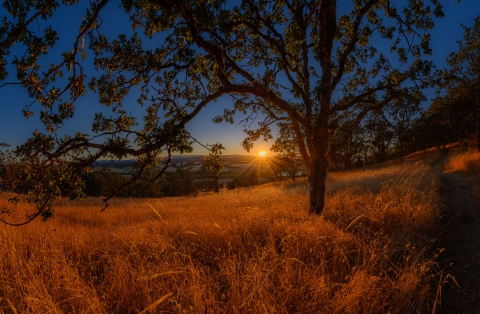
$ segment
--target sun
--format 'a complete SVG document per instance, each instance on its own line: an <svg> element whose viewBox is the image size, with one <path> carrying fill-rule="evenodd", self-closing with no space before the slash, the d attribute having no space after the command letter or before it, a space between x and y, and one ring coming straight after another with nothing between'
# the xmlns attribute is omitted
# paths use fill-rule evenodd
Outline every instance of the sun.
<svg viewBox="0 0 480 314"><path fill-rule="evenodd" d="M265 157L266 156L266 152L264 151L260 151L259 153L260 157Z"/></svg>

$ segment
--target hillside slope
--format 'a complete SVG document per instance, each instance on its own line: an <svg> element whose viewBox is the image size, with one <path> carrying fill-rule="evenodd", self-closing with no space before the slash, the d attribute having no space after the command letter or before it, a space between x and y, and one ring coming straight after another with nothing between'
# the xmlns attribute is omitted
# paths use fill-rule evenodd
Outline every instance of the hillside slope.
<svg viewBox="0 0 480 314"><path fill-rule="evenodd" d="M449 158L443 163L442 181L445 187L446 202L445 200L446 209L444 213L444 230L442 234L443 243L446 248L444 263L445 273L451 273L455 279L447 279L443 289L443 304L440 313L480 313L480 205L479 201L480 185L480 153L469 152L463 153L456 152L450 154Z"/></svg>

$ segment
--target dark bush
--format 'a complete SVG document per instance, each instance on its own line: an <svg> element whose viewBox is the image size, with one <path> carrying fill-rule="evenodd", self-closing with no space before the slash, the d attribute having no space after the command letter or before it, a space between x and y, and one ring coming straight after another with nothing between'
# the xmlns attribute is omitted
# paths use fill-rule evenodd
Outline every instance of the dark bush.
<svg viewBox="0 0 480 314"><path fill-rule="evenodd" d="M176 172L167 172L165 176L161 181L161 190L164 196L194 196L198 195L198 187L194 180L194 174L190 170L186 169L177 168Z"/></svg>
<svg viewBox="0 0 480 314"><path fill-rule="evenodd" d="M152 182L147 178L141 178L136 181L126 189L125 194L130 197L145 198L151 197L154 198L163 196L162 189L161 181L159 182Z"/></svg>
<svg viewBox="0 0 480 314"><path fill-rule="evenodd" d="M198 187L194 180L194 175L190 170L178 169L174 172L167 172L164 177L152 183L148 174L143 177L138 179L131 184L120 191L116 196L121 197L138 197L136 198L149 197L176 196L189 196L198 194ZM117 173L107 170L90 172L83 175L83 179L85 186L84 191L87 196L108 196L115 192L118 188L130 180Z"/></svg>
<svg viewBox="0 0 480 314"><path fill-rule="evenodd" d="M237 177L231 181L226 184L227 189L233 189L237 187L244 187L256 185L259 183L258 174L256 170L254 170L251 174L246 173L241 176Z"/></svg>
<svg viewBox="0 0 480 314"><path fill-rule="evenodd" d="M197 182L197 186L199 191L209 192L210 191L214 191L216 186L215 182L211 180L203 180Z"/></svg>
<svg viewBox="0 0 480 314"><path fill-rule="evenodd" d="M85 184L84 192L85 192L87 196L108 196L115 192L121 185L127 183L128 179L117 173L111 171L105 170L101 170L103 171L90 172L83 175L83 180ZM127 191L123 190L116 196L127 196Z"/></svg>

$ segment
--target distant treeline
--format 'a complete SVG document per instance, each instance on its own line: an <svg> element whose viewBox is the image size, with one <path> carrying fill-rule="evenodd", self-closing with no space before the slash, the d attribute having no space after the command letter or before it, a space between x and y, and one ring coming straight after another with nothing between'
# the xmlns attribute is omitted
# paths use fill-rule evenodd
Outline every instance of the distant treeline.
<svg viewBox="0 0 480 314"><path fill-rule="evenodd" d="M188 170L182 169L178 169L174 172L167 172L164 177L153 181L147 176L141 178L136 180L132 183L119 191L116 196L121 197L151 197L174 196L186 196L198 194L198 186L195 182L194 173ZM106 170L100 171L90 172L83 175L84 187L84 191L87 196L108 196L113 194L123 185L131 180L117 173Z"/></svg>
<svg viewBox="0 0 480 314"><path fill-rule="evenodd" d="M214 191L215 187L215 183L207 178L202 177L201 173L182 168L178 168L173 172L166 172L164 176L154 181L149 178L148 174L144 177L138 179L118 192L115 196L122 197L134 197L138 198L155 197L184 196L196 196L200 192ZM83 175L84 191L87 196L108 196L114 193L123 185L131 180L118 173L105 169L106 170L89 172ZM284 175L284 172L273 173L266 171L261 172L254 169L253 171L240 174L225 184L220 184L220 188L234 189L240 187L244 187L253 186L262 183L288 179L290 178Z"/></svg>
<svg viewBox="0 0 480 314"><path fill-rule="evenodd" d="M135 181L121 190L117 194L118 197L136 197L140 198L145 197L186 196L194 196L198 195L199 191L212 191L214 188L214 183L210 180L196 180L196 173L187 169L178 168L173 172L166 172L162 178L152 181L147 175ZM83 179L85 185L83 190L87 196L108 196L114 193L123 185L129 182L129 179L117 173L107 170L97 171L84 174ZM237 180L228 187L230 187L250 185L243 180Z"/></svg>
<svg viewBox="0 0 480 314"><path fill-rule="evenodd" d="M456 87L449 90L444 96L434 99L429 108L424 110L410 106L393 106L384 111L370 114L352 134L348 141L330 158L330 171L347 170L351 168L366 166L383 162L397 158L403 161L403 156L433 147L440 149L451 142L459 142L465 146L477 147L476 138L477 121L475 100L468 95L468 91ZM340 137L344 132L348 132L348 123L340 121L343 117L332 124L346 126L342 128L336 128L332 133L331 146L336 144L335 138Z"/></svg>

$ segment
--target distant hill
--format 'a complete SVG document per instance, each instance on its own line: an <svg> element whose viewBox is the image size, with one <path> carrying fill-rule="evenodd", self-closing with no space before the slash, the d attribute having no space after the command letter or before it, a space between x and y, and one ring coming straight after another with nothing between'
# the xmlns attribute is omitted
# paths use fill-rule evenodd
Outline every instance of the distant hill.
<svg viewBox="0 0 480 314"><path fill-rule="evenodd" d="M138 162L134 159L129 159L125 160L116 161L106 160L100 160L91 165L94 167L116 167L121 168L135 165ZM202 162L206 156L204 155L176 155L172 157L172 162L174 165L178 163ZM230 163L247 163L253 160L258 157L239 155L223 155L222 158L225 162ZM165 156L164 161L168 158Z"/></svg>
<svg viewBox="0 0 480 314"><path fill-rule="evenodd" d="M92 164L93 167L124 167L136 165L137 161L133 159L130 159L128 160L113 161L109 160L101 160L97 161Z"/></svg>

